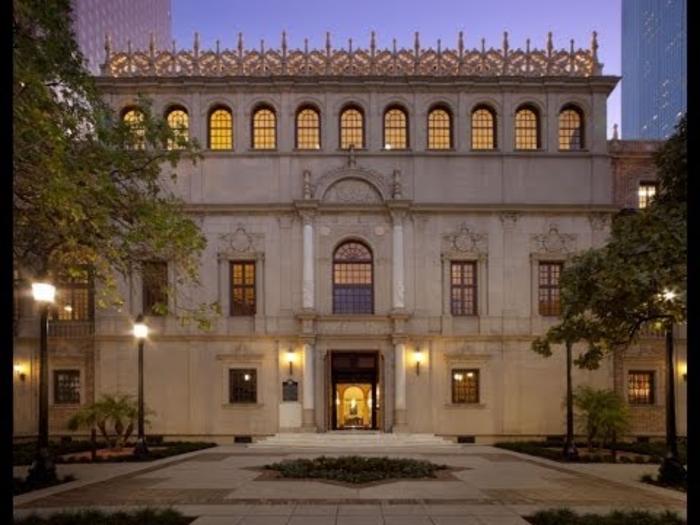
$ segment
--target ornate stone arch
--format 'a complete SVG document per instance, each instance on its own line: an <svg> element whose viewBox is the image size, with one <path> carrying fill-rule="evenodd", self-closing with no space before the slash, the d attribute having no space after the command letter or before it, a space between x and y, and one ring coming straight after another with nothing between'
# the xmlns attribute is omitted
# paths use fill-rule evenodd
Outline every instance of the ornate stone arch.
<svg viewBox="0 0 700 525"><path fill-rule="evenodd" d="M351 183L354 187L348 185L347 192L359 196L365 195L367 199L360 199L353 202L375 202L380 203L389 199L390 191L389 184L382 175L372 170L364 168L356 168L342 167L326 173L316 181L315 187L313 193L314 198L321 200L327 200L332 196L328 193L334 186L337 191L339 183ZM363 185L366 189L363 194L362 190ZM377 198L373 199L372 194L375 194Z"/></svg>

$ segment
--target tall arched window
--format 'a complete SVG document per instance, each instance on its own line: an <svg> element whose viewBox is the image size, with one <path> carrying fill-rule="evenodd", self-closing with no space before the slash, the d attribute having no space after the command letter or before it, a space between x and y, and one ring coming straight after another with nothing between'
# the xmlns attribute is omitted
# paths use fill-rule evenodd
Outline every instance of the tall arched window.
<svg viewBox="0 0 700 525"><path fill-rule="evenodd" d="M252 145L253 149L276 149L276 116L274 110L266 105L258 108L253 114L252 127Z"/></svg>
<svg viewBox="0 0 700 525"><path fill-rule="evenodd" d="M183 142L187 140L189 136L189 119L186 109L179 107L169 109L166 118L167 122L173 133L173 138L167 140L167 149L182 149L184 146Z"/></svg>
<svg viewBox="0 0 700 525"><path fill-rule="evenodd" d="M408 120L406 112L402 109L397 107L393 107L386 110L384 117L384 149L408 149Z"/></svg>
<svg viewBox="0 0 700 525"><path fill-rule="evenodd" d="M537 110L531 106L522 106L516 111L515 118L515 149L520 150L535 150L539 148L541 143L539 125L539 116Z"/></svg>
<svg viewBox="0 0 700 525"><path fill-rule="evenodd" d="M333 259L333 314L373 314L373 273L372 254L369 248L361 242L355 241L349 241L340 245L335 251Z"/></svg>
<svg viewBox="0 0 700 525"><path fill-rule="evenodd" d="M496 149L497 145L496 138L496 123L495 114L488 106L478 106L472 111L471 122L471 139L472 149L477 150L491 150Z"/></svg>
<svg viewBox="0 0 700 525"><path fill-rule="evenodd" d="M303 150L315 150L320 149L320 116L318 111L313 108L307 107L298 111L296 119L296 148Z"/></svg>
<svg viewBox="0 0 700 525"><path fill-rule="evenodd" d="M145 148L145 138L144 115L140 109L136 108L128 108L123 111L122 120L131 129L132 135L132 143L129 147L129 149L134 149L141 150Z"/></svg>
<svg viewBox="0 0 700 525"><path fill-rule="evenodd" d="M233 149L233 124L232 113L228 108L222 107L216 107L210 113L209 118L208 141L209 149L214 150L229 150Z"/></svg>
<svg viewBox="0 0 700 525"><path fill-rule="evenodd" d="M452 120L450 112L445 107L436 107L429 112L428 117L428 149L439 150L452 148Z"/></svg>
<svg viewBox="0 0 700 525"><path fill-rule="evenodd" d="M352 146L356 149L360 149L364 148L364 116L361 109L353 106L345 108L342 112L340 118L340 149L348 149Z"/></svg>
<svg viewBox="0 0 700 525"><path fill-rule="evenodd" d="M559 150L581 150L584 146L584 133L582 112L576 106L568 105L563 108L559 115Z"/></svg>

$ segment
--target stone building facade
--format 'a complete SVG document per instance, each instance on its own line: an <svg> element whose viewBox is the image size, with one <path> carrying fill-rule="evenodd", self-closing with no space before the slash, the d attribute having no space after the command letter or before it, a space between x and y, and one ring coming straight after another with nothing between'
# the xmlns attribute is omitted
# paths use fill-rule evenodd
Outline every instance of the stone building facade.
<svg viewBox="0 0 700 525"><path fill-rule="evenodd" d="M545 359L530 350L531 340L557 321L558 271L573 253L605 243L611 215L627 204L628 180L649 175L649 152L632 153L623 142L606 140L606 100L619 78L602 75L595 36L590 50L553 50L550 37L546 50L512 49L466 50L460 37L457 49L378 50L372 41L368 50L288 50L284 38L280 50L245 51L201 52L196 39L193 51L110 53L98 83L106 99L122 117L135 110L139 93L152 98L154 111L177 117L182 130L204 147L202 163L181 163L172 189L184 199L209 242L201 262L202 287L176 291L191 303L218 301L222 312L208 332L180 325L174 316L146 316L151 330L145 356L146 404L154 410L149 433L230 441L233 436L262 436L288 431L327 431L355 428L474 437L478 442L563 433L564 353ZM136 392L137 364L131 325L150 295L140 275L122 280L123 310L97 310L88 321L55 320L50 345L52 370L78 369L79 402L52 406L52 433L65 435L65 417L99 393ZM607 359L598 371L574 370L574 383L618 389L628 397L629 371L651 373L635 378L635 434L663 435L663 355L651 332L639 352L621 360ZM15 425L17 435L34 433L36 417L36 323L30 301L24 301L14 353L28 377L16 382ZM165 279L175 284L174 268L165 265Z"/></svg>

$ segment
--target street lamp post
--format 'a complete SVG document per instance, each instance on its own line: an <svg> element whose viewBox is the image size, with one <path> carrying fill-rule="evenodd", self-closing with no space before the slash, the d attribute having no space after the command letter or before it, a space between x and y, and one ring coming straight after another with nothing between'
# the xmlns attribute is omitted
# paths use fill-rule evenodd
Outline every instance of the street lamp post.
<svg viewBox="0 0 700 525"><path fill-rule="evenodd" d="M578 459L578 452L575 443L573 415L573 397L572 374L572 342L567 340L565 343L566 349L567 380L566 389L567 417L567 429L564 450L564 457L570 461L574 461Z"/></svg>
<svg viewBox="0 0 700 525"><path fill-rule="evenodd" d="M138 430L137 443L134 450L135 455L141 457L148 455L148 450L145 439L144 418L144 403L143 370L143 352L145 339L148 335L148 327L145 323L143 314L140 314L137 318L133 328L133 332L138 344Z"/></svg>
<svg viewBox="0 0 700 525"><path fill-rule="evenodd" d="M55 288L52 284L44 282L37 282L32 284L33 299L40 305L40 328L39 407L38 437L36 455L34 462L29 470L27 481L33 485L41 485L51 483L57 480L55 465L51 456L49 448L48 427L48 381L49 377L48 370L48 321L49 307L55 297Z"/></svg>

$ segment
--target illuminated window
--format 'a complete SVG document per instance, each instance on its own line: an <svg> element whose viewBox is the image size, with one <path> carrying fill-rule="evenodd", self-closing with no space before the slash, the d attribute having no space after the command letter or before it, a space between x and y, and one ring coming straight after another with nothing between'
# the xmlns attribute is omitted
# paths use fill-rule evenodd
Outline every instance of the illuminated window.
<svg viewBox="0 0 700 525"><path fill-rule="evenodd" d="M476 262L451 262L451 314L454 316L463 316L476 315Z"/></svg>
<svg viewBox="0 0 700 525"><path fill-rule="evenodd" d="M231 316L248 316L255 315L256 311L255 276L255 261L236 261L231 263Z"/></svg>
<svg viewBox="0 0 700 525"><path fill-rule="evenodd" d="M179 108L169 110L166 118L168 125L172 131L174 137L167 140L167 149L171 150L184 148L184 142L187 141L189 134L189 118L186 110Z"/></svg>
<svg viewBox="0 0 700 525"><path fill-rule="evenodd" d="M535 109L530 107L523 107L516 112L515 119L515 149L522 150L535 150L540 147L539 124L539 120L538 115Z"/></svg>
<svg viewBox="0 0 700 525"><path fill-rule="evenodd" d="M656 195L658 190L658 182L640 182L638 192L638 206L640 209L645 208L648 206Z"/></svg>
<svg viewBox="0 0 700 525"><path fill-rule="evenodd" d="M212 150L233 150L233 121L231 112L227 109L223 108L217 108L212 111L209 118L209 148Z"/></svg>
<svg viewBox="0 0 700 525"><path fill-rule="evenodd" d="M408 146L408 129L407 125L408 121L406 113L402 109L394 108L386 111L384 118L384 148L389 150L394 149L406 149Z"/></svg>
<svg viewBox="0 0 700 525"><path fill-rule="evenodd" d="M445 109L441 108L437 108L430 111L428 117L428 149L452 149L452 143L451 114Z"/></svg>
<svg viewBox="0 0 700 525"><path fill-rule="evenodd" d="M54 370L54 404L80 404L80 374L79 370Z"/></svg>
<svg viewBox="0 0 700 525"><path fill-rule="evenodd" d="M566 107L559 113L559 150L579 150L584 147L583 132L584 134L582 113L576 108L572 107Z"/></svg>
<svg viewBox="0 0 700 525"><path fill-rule="evenodd" d="M373 276L372 253L365 245L355 241L351 241L343 244L336 249L333 261L333 313L340 314L348 314L373 313Z"/></svg>
<svg viewBox="0 0 700 525"><path fill-rule="evenodd" d="M638 405L654 404L654 371L628 371L628 403Z"/></svg>
<svg viewBox="0 0 700 525"><path fill-rule="evenodd" d="M495 116L492 110L484 106L473 109L471 121L472 145L472 149L479 150L491 150L496 148L496 133Z"/></svg>
<svg viewBox="0 0 700 525"><path fill-rule="evenodd" d="M360 149L364 148L364 120L362 110L352 107L346 109L341 113L340 122L340 145L341 149L349 149L351 145L356 149Z"/></svg>
<svg viewBox="0 0 700 525"><path fill-rule="evenodd" d="M159 261L147 261L142 264L142 305L144 314L153 316L164 315L167 310L168 304L168 267L167 262Z"/></svg>
<svg viewBox="0 0 700 525"><path fill-rule="evenodd" d="M452 403L479 403L479 369L453 369L451 381L452 383Z"/></svg>
<svg viewBox="0 0 700 525"><path fill-rule="evenodd" d="M540 262L538 274L539 294L539 314L543 316L556 316L560 315L560 286L559 282L563 263L559 262Z"/></svg>
<svg viewBox="0 0 700 525"><path fill-rule="evenodd" d="M256 369L229 369L229 403L257 403L257 373Z"/></svg>
<svg viewBox="0 0 700 525"><path fill-rule="evenodd" d="M296 138L296 145L297 149L308 150L316 150L320 149L320 118L317 110L310 108L306 108L299 111L297 115Z"/></svg>
<svg viewBox="0 0 700 525"><path fill-rule="evenodd" d="M65 276L61 278L57 288L54 306L51 312L51 321L88 321L93 319L93 294L91 277L89 270L83 270L78 275L72 276Z"/></svg>
<svg viewBox="0 0 700 525"><path fill-rule="evenodd" d="M132 135L132 142L128 147L131 149L141 150L145 148L145 132L144 115L142 111L136 108L126 109L123 114L122 119L125 124L130 128Z"/></svg>
<svg viewBox="0 0 700 525"><path fill-rule="evenodd" d="M276 116L273 110L266 107L256 110L253 117L253 123L252 145L253 149L276 149Z"/></svg>

